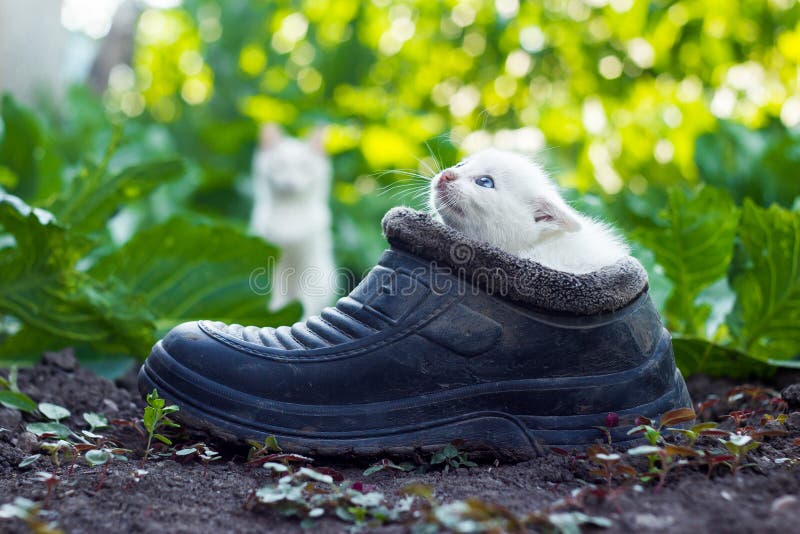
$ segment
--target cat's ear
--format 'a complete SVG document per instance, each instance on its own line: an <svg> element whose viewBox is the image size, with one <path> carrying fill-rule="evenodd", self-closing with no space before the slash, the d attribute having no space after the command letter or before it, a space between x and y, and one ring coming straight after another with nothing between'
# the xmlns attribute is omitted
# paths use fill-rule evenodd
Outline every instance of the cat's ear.
<svg viewBox="0 0 800 534"><path fill-rule="evenodd" d="M268 123L261 126L259 137L259 144L262 149L268 149L275 146L283 139L284 135L283 131L280 126L274 123Z"/></svg>
<svg viewBox="0 0 800 534"><path fill-rule="evenodd" d="M326 126L322 125L319 125L314 127L308 135L306 139L309 146L314 150L319 153L324 155L326 153L325 150L324 143L326 131Z"/></svg>
<svg viewBox="0 0 800 534"><path fill-rule="evenodd" d="M567 206L546 197L537 197L532 202L533 215L536 223L540 224L549 229L570 232L574 232L580 230L581 224L579 220L570 210Z"/></svg>

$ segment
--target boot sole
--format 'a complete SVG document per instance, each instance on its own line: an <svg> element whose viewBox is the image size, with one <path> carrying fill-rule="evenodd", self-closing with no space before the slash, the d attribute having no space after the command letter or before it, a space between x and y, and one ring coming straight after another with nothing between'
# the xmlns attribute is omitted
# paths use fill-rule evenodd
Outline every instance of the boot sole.
<svg viewBox="0 0 800 534"><path fill-rule="evenodd" d="M405 399L356 405L300 405L253 397L213 382L176 362L159 342L139 372L138 386L143 395L157 388L161 397L181 407L174 417L188 426L234 442L275 436L284 450L318 456L409 456L415 453L438 450L457 440L460 449L515 460L526 459L542 455L549 446L569 449L609 440L617 445L641 441L626 434L631 424L603 430L607 413L614 411L625 421L639 415L653 419L672 409L691 406L691 400L680 372L675 368L669 334L665 331L652 357L639 367L607 375L513 380L462 387ZM626 400L643 391L657 391L648 401L631 406ZM524 412L540 406L551 407L546 413L567 412L556 415L532 415ZM273 424L276 418L291 422L291 427ZM347 431L332 431L331 428L352 428Z"/></svg>

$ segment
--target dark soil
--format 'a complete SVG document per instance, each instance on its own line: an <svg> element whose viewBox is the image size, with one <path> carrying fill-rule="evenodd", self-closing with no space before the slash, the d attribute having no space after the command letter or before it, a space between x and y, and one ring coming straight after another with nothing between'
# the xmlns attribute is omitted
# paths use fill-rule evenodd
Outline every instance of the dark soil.
<svg viewBox="0 0 800 534"><path fill-rule="evenodd" d="M41 516L69 532L301 532L300 521L268 512L248 510L243 506L251 491L271 482L268 471L244 464L244 452L218 446L224 458L207 466L194 459L184 464L169 458L148 460L143 477L134 483L131 472L138 467L145 441L132 429L117 425L111 433L132 452L130 461L110 463L101 488L97 488L103 470L80 461L71 474L65 466L59 470L60 481ZM711 478L698 468L687 467L671 472L661 491L652 482L635 488L631 482L601 499L589 498L583 505L585 513L606 518L613 522L609 532L792 532L800 521L800 448L796 443L800 433L800 413L793 413L784 424L789 435L767 438L747 459L754 464L735 475L720 465ZM518 515L544 509L590 482L602 488L605 483L592 474L579 454L552 454L531 461L509 465L497 462L470 468L417 472L382 471L366 478L361 474L366 466L342 460L319 459L311 465L333 467L352 480L366 482L393 499L399 489L415 482L432 487L439 503L473 497L503 505ZM107 415L109 419L134 419L141 416L143 404L129 379L115 384L77 366L70 353L50 354L35 368L19 370L19 387L37 401L47 401L67 407L73 413L67 424L73 428L87 428L80 415L93 410ZM0 465L0 505L22 496L43 503L46 489L35 473L54 469L46 455L28 468L18 468L19 462L38 447L36 437L23 431L25 423L35 419L0 406ZM697 376L688 382L696 402L715 394L724 400L707 410L704 418L713 420L731 409L724 399L735 383ZM320 532L346 532L351 525L334 519L322 519L313 528ZM25 532L29 527L19 519L0 519L0 532ZM785 391L792 410L798 410L798 385ZM409 526L389 525L377 530L384 532L405 532ZM785 376L772 386L785 387L789 379Z"/></svg>

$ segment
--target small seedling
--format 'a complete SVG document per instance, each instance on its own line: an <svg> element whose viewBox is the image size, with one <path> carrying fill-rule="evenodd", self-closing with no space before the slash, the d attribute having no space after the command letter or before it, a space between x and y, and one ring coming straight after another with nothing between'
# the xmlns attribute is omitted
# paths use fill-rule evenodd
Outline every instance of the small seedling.
<svg viewBox="0 0 800 534"><path fill-rule="evenodd" d="M448 472L450 468L469 467L477 467L476 463L469 460L466 452L459 451L457 447L453 444L449 444L441 450L433 454L430 463L430 465L444 464L444 471Z"/></svg>
<svg viewBox="0 0 800 534"><path fill-rule="evenodd" d="M86 423L90 425L90 432L94 433L98 429L108 428L109 424L108 420L105 415L92 412L84 413L82 416Z"/></svg>
<svg viewBox="0 0 800 534"><path fill-rule="evenodd" d="M624 463L620 454L610 452L600 445L592 445L588 451L588 456L591 461L601 468L591 470L592 474L603 477L607 483L607 487L610 491L612 484L613 477L620 477L631 478L636 476L636 470L632 467Z"/></svg>
<svg viewBox="0 0 800 534"><path fill-rule="evenodd" d="M50 420L58 422L70 416L70 411L61 406L50 403L42 402L38 404L38 409L40 413Z"/></svg>
<svg viewBox="0 0 800 534"><path fill-rule="evenodd" d="M36 479L44 483L46 488L46 493L43 506L45 509L49 508L49 504L52 493L55 487L59 484L60 480L59 477L52 473L42 471L36 473Z"/></svg>
<svg viewBox="0 0 800 534"><path fill-rule="evenodd" d="M254 440L247 440L251 447L248 453L247 465L250 467L272 463L278 463L288 468L289 464L293 462L297 462L304 463L313 462L313 458L291 453L283 453L281 448L278 444L277 439L273 436L267 436L262 444Z"/></svg>
<svg viewBox="0 0 800 534"><path fill-rule="evenodd" d="M151 451L152 441L154 438L168 446L172 445L171 440L158 432L157 431L163 427L179 428L179 425L168 418L169 414L179 411L178 405L166 405L166 401L158 396L158 392L155 388L151 393L146 396L146 401L147 405L144 409L143 422L148 438L146 447L142 461L142 465L144 465Z"/></svg>
<svg viewBox="0 0 800 534"><path fill-rule="evenodd" d="M704 422L695 425L687 429L670 427L666 429L675 433L681 434L687 438L689 447L693 446L696 440L701 436L725 436L730 433L726 431L717 429L717 423L713 422Z"/></svg>
<svg viewBox="0 0 800 534"><path fill-rule="evenodd" d="M369 476L377 472L390 469L405 472L412 471L417 467L413 464L408 462L397 464L387 459L382 459L382 460L372 465L363 472L363 476Z"/></svg>
<svg viewBox="0 0 800 534"><path fill-rule="evenodd" d="M747 453L759 447L761 443L752 439L749 435L733 434L728 440L720 439L721 442L734 458L734 460L728 463L729 467L735 476L741 468L749 466L754 464L742 464L746 457Z"/></svg>
<svg viewBox="0 0 800 534"><path fill-rule="evenodd" d="M335 483L334 477L310 468L302 467L293 473L287 473L275 483L261 488L252 493L245 504L247 509L264 508L276 511L285 516L293 516L303 519L302 526L309 528L316 519L326 515L360 526L377 526L390 521L398 521L408 513L411 501L402 498L395 507L389 508L383 493L358 491L353 485L346 483L340 485ZM271 469L274 465L280 471L284 467L279 464L270 464Z"/></svg>
<svg viewBox="0 0 800 534"><path fill-rule="evenodd" d="M695 420L696 416L695 412L690 408L681 408L664 413L661 417L657 428L653 425L652 421L645 417L638 417L636 421L637 425L626 433L629 435L643 434L648 443L653 446L665 443L663 437L662 432L665 428Z"/></svg>
<svg viewBox="0 0 800 534"><path fill-rule="evenodd" d="M40 443L39 448L49 453L50 458L56 473L61 465L61 460L62 456L73 464L77 460L78 452L74 444L64 439L59 439L55 441L45 441Z"/></svg>
<svg viewBox="0 0 800 534"><path fill-rule="evenodd" d="M254 440L247 440L247 442L250 446L247 459L250 461L263 456L282 451L281 447L279 445L275 436L267 436L262 443Z"/></svg>
<svg viewBox="0 0 800 534"><path fill-rule="evenodd" d="M29 413L35 413L38 405L27 395L20 391L17 383L18 371L17 366L12 366L9 372L8 379L0 377L0 404L8 408L23 411Z"/></svg>
<svg viewBox="0 0 800 534"><path fill-rule="evenodd" d="M204 443L197 443L191 446L175 451L175 458L185 462L192 458L197 458L202 462L204 467L203 476L207 474L208 464L212 461L221 460L219 453L209 447Z"/></svg>
<svg viewBox="0 0 800 534"><path fill-rule="evenodd" d="M650 445L645 445L633 448L627 451L627 455L636 456L643 455L647 456L650 463L648 473L658 475L659 481L656 489L659 491L663 488L666 481L667 474L676 467L689 464L686 458L699 456L698 452L691 448L677 445L668 445L661 447ZM651 476L643 476L642 481L646 482L650 480ZM660 467L655 467L657 462Z"/></svg>

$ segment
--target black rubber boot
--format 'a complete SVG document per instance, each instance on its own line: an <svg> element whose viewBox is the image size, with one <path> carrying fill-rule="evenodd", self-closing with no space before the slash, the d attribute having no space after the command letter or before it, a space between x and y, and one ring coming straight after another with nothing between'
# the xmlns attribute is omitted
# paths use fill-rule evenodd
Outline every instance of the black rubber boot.
<svg viewBox="0 0 800 534"><path fill-rule="evenodd" d="M670 339L648 295L646 273L632 257L595 273L579 276L551 270L469 239L416 211L394 208L384 219L384 231L391 245L361 284L348 296L308 321L274 329L203 321L181 324L155 345L139 374L139 388L143 394L156 388L162 396L180 406L179 418L188 424L233 439L276 437L284 449L315 454L400 454L440 448L456 439L464 450L481 450L517 458L532 457L546 445L568 447L602 440L607 414L656 416L668 410L692 405L683 380L675 366ZM610 429L613 441L630 439L625 425Z"/></svg>

